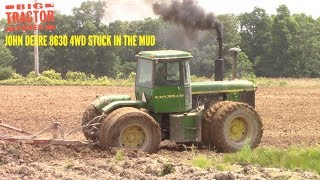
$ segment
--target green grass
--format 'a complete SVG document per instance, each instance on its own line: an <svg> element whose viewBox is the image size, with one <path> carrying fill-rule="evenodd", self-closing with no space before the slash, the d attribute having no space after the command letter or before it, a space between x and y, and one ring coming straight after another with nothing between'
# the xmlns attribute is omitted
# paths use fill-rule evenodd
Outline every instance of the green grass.
<svg viewBox="0 0 320 180"><path fill-rule="evenodd" d="M39 77L24 77L17 79L9 79L0 81L0 85L26 85L35 86L39 85L50 86L63 86L67 85L72 86L133 86L134 84L134 80L130 79L114 79L106 77L102 77L97 79L79 80L56 79L51 79L47 77L41 76L37 76Z"/></svg>
<svg viewBox="0 0 320 180"><path fill-rule="evenodd" d="M209 169L213 168L222 171L228 170L230 169L230 165L227 163L221 162L221 160L217 159L214 157L210 157L206 155L201 154L194 156L191 160L191 164L194 166L204 169Z"/></svg>
<svg viewBox="0 0 320 180"><path fill-rule="evenodd" d="M320 78L272 78L259 77L255 78L250 78L246 80L253 82L255 85L260 86L283 86L302 87L320 87ZM201 77L192 76L192 82L210 81L214 81L214 79L212 79ZM226 77L225 80L228 80Z"/></svg>
<svg viewBox="0 0 320 180"><path fill-rule="evenodd" d="M126 156L123 150L117 150L117 151L114 158L115 158L116 161L121 161L125 159L126 157Z"/></svg>
<svg viewBox="0 0 320 180"><path fill-rule="evenodd" d="M320 78L270 78L259 77L255 78L250 78L246 80L253 82L255 85L260 86L281 86L300 87L320 87ZM211 81L214 81L214 79L208 79L208 78L192 76L192 78L191 76L192 82ZM225 80L229 80L227 79L225 78Z"/></svg>
<svg viewBox="0 0 320 180"><path fill-rule="evenodd" d="M209 169L213 167L213 161L211 159L204 155L197 155L196 157L192 158L192 160L191 161L194 166L204 169Z"/></svg>
<svg viewBox="0 0 320 180"><path fill-rule="evenodd" d="M33 71L31 72L25 77L19 74L13 73L10 79L0 80L0 85L26 85L35 86L39 85L50 86L63 86L65 85L84 86L133 86L135 79L135 73L131 73L127 79L111 78L105 76L97 78L91 74L87 74L80 72L74 72L70 71L66 74L65 78L62 78L61 73L58 73L53 70L44 71L44 72L37 77Z"/></svg>
<svg viewBox="0 0 320 180"><path fill-rule="evenodd" d="M252 150L248 147L244 147L243 149L236 153L232 154L228 154L224 156L224 162L230 163L249 164L258 164L262 166L271 167L275 167L280 168L282 167L291 170L301 169L305 171L312 171L318 173L320 176L320 147L307 148L297 147L293 147L286 149L261 148L259 148Z"/></svg>
<svg viewBox="0 0 320 180"><path fill-rule="evenodd" d="M285 79L268 78L259 77L259 78L250 79L250 81L251 81L258 86L287 86L289 85L287 80Z"/></svg>
<svg viewBox="0 0 320 180"><path fill-rule="evenodd" d="M281 86L300 87L320 87L320 78L269 78L257 77L259 78L249 79L251 81L258 86Z"/></svg>

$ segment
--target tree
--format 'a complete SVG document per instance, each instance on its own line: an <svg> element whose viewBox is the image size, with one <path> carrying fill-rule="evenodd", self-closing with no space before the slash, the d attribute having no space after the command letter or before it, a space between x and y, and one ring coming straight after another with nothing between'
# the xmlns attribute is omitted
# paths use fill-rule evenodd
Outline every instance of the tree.
<svg viewBox="0 0 320 180"><path fill-rule="evenodd" d="M255 7L253 11L249 13L240 14L239 17L240 23L241 49L248 55L248 59L254 64L255 71L257 75L263 75L261 76L267 75L272 69L270 65L271 30L272 21L271 17L267 14L265 10L261 8Z"/></svg>
<svg viewBox="0 0 320 180"><path fill-rule="evenodd" d="M292 45L294 36L297 30L297 23L291 15L290 17L290 12L286 5L280 5L277 11L277 15L274 17L271 31L272 33L272 43L271 52L272 62L273 71L267 75L278 77L286 77L295 76L297 69L297 64L294 60L292 52L290 46Z"/></svg>
<svg viewBox="0 0 320 180"><path fill-rule="evenodd" d="M81 27L86 23L91 22L97 27L101 26L100 25L105 12L106 4L106 2L104 1L98 0L100 1L87 1L82 3L79 8L74 8L73 11L74 16L77 21L79 26Z"/></svg>
<svg viewBox="0 0 320 180"><path fill-rule="evenodd" d="M56 31L39 31L40 34L48 35L83 35L87 37L91 35L156 35L156 45L148 47L137 47L121 46L114 47L82 46L55 46L39 47L40 57L40 70L53 69L64 74L68 71L80 71L98 76L105 76L125 78L136 69L135 55L144 50L152 50L175 49L188 51L192 53L193 57L191 61L191 74L198 76L212 77L214 73L214 62L217 58L218 48L215 31L201 31L191 34L185 31L181 27L156 19L147 18L139 21L116 21L109 24L103 24L103 20L106 4L104 0L83 2L80 6L73 9L73 14L67 16L56 11L55 15ZM257 76L278 77L320 77L320 18L316 19L304 14L295 14L291 15L289 10L284 4L277 9L277 15L268 15L264 9L256 7L252 12L237 15L229 14L219 15L218 18L223 25L223 49L226 75L231 71L232 58L229 48L240 46L243 51L239 56L239 73L243 75L247 74L252 75L252 66ZM12 66L19 74L26 74L33 70L33 47L4 47L5 36L10 34L19 35L33 34L33 32L15 32L9 33L3 30L7 26L4 18L0 23L0 66Z"/></svg>
<svg viewBox="0 0 320 180"><path fill-rule="evenodd" d="M8 66L12 67L14 64L15 58L12 54L10 50L5 46L5 44L4 40L0 40L0 67L8 67Z"/></svg>
<svg viewBox="0 0 320 180"><path fill-rule="evenodd" d="M293 17L298 24L297 28L297 32L292 41L292 45L290 47L290 51L292 52L292 56L294 60L297 64L297 68L295 74L296 77L320 77L320 55L319 51L320 47L320 21L315 20L310 16L303 14L294 14Z"/></svg>

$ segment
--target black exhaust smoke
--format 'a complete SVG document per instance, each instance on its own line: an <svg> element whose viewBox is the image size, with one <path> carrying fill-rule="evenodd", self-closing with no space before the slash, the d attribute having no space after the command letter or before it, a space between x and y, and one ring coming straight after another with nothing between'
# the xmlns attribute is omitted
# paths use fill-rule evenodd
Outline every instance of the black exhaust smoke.
<svg viewBox="0 0 320 180"><path fill-rule="evenodd" d="M223 81L223 65L222 42L222 26L221 24L213 13L205 13L204 9L199 6L194 0L185 0L181 1L175 0L171 4L161 3L153 3L153 10L155 14L160 15L163 20L166 21L172 22L179 25L183 26L187 32L192 32L200 30L216 30L217 38L219 45L218 59L215 62L215 81Z"/></svg>

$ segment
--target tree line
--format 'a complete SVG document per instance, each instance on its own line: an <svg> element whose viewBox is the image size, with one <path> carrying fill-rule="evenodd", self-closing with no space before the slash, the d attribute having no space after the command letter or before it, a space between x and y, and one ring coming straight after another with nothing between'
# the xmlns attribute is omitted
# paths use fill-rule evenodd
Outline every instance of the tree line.
<svg viewBox="0 0 320 180"><path fill-rule="evenodd" d="M106 76L116 78L127 78L130 73L135 71L135 55L144 50L177 49L191 52L194 57L191 62L191 73L197 76L212 77L214 70L214 61L217 57L217 46L216 37L214 32L205 31L192 34L192 36L179 27L161 20L148 18L137 21L116 21L108 24L102 23L107 4L103 1L88 1L83 3L78 7L74 8L72 15L67 15L56 12L55 16L56 30L52 31L40 31L39 34L54 35L74 35L111 34L123 35L128 34L143 35L147 34L156 36L156 45L151 47L91 47L87 46L79 47L68 46L64 47L39 47L40 65L40 71L52 69L63 74L69 71L79 71L97 76ZM237 15L231 14L218 15L219 19L223 25L223 41L226 76L230 74L232 57L228 49L239 46L242 50L239 57L239 63L240 75L244 76L275 77L320 77L320 18L316 19L305 14L291 14L287 6L282 5L277 8L277 13L272 15L266 13L263 8L255 7L253 11ZM0 67L12 67L17 73L25 75L34 69L33 58L33 47L9 47L4 45L5 36L9 34L30 34L34 32L19 32L9 33L4 30L6 26L6 19L1 19L0 24Z"/></svg>

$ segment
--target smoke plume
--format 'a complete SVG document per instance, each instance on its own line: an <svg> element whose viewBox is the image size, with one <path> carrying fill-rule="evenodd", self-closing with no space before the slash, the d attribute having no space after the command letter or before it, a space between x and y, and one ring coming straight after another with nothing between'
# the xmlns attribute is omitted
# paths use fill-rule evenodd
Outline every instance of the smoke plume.
<svg viewBox="0 0 320 180"><path fill-rule="evenodd" d="M108 23L113 22L117 20L123 21L127 21L142 20L147 17L151 17L155 18L152 8L150 8L155 1L156 0L107 0L103 0L105 1L107 5L105 13L104 21Z"/></svg>
<svg viewBox="0 0 320 180"><path fill-rule="evenodd" d="M220 37L222 30L222 26L221 24L213 13L206 13L203 8L202 8L193 0L185 0L181 1L175 0L170 4L157 2L153 4L153 10L155 14L159 15L165 21L172 22L176 24L184 27L187 32L192 33L198 30L217 30L217 36Z"/></svg>

